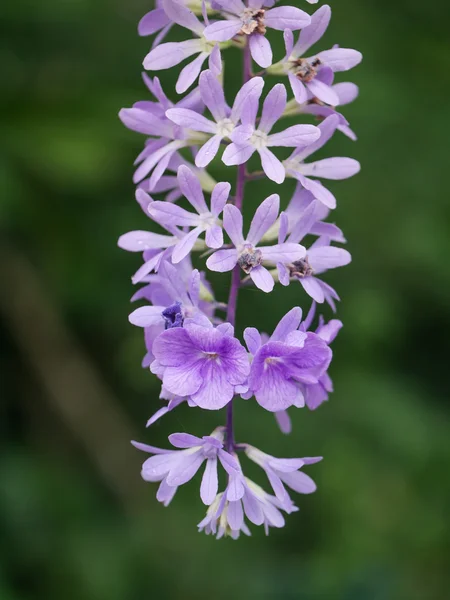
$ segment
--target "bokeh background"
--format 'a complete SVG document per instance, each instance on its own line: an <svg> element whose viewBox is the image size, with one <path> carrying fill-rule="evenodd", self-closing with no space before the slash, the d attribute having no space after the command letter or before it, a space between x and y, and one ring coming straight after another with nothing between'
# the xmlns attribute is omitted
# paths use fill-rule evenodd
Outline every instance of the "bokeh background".
<svg viewBox="0 0 450 600"><path fill-rule="evenodd" d="M143 352L142 333L127 323L132 275L140 259L116 248L120 233L149 226L133 198L132 165L144 138L123 128L116 115L120 108L149 97L140 79L140 64L151 43L136 35L136 22L152 5L144 0L26 0L4 3L0 11L2 27L0 261L1 404L0 409L0 600L97 600L186 599L441 600L448 597L450 538L448 513L450 497L449 349L450 315L450 206L448 201L450 56L448 2L411 0L343 0L331 3L335 14L323 48L336 42L362 50L365 62L347 76L361 86L360 99L344 111L360 138L356 144L338 133L322 155L350 155L360 160L364 168L356 178L332 186L339 199L333 218L344 228L355 261L327 277L343 297L337 313L345 325L334 345L333 377L336 391L329 403L315 412L295 411L294 434L284 438L269 415L250 402L236 405L238 437L280 456L324 455L326 460L308 470L320 485L316 495L299 497L300 512L289 517L285 530L273 530L268 539L254 526L252 537L218 542L195 531L205 511L198 497L198 480L180 491L168 510L155 501L156 486L140 481L142 455L129 446L130 438L165 446L168 433L179 430L205 435L225 416L181 408L148 431L143 425L159 405L154 377L139 367ZM249 290L241 293L237 326L255 325L269 330L293 304L309 305L298 285L266 295ZM227 85L231 99L241 77L238 51L227 53ZM277 186L263 182L247 187L247 213ZM218 161L210 169L218 181L235 176ZM215 277L218 298L226 299L227 277ZM178 68L161 76L167 91L174 83ZM294 187L290 181L282 189L282 203L287 204ZM281 57L280 35L275 53Z"/></svg>

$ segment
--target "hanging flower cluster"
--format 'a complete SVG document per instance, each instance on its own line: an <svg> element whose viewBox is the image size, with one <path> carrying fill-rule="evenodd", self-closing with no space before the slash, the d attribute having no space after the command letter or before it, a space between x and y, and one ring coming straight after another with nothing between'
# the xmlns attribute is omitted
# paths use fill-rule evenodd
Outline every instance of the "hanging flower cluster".
<svg viewBox="0 0 450 600"><path fill-rule="evenodd" d="M317 486L302 470L322 458L277 458L233 437L233 401L252 398L264 409L273 413L282 432L291 432L290 407L317 409L334 389L328 372L332 357L331 345L343 323L336 319L314 323L317 304L327 304L336 312L337 292L322 279L327 270L347 265L352 257L341 245L346 241L340 228L326 220L337 201L321 180L345 179L359 172L359 162L345 157L310 159L338 130L351 139L356 137L339 108L355 99L359 91L353 83L334 81L335 73L351 69L362 60L360 52L337 46L312 52L329 25L331 8L323 5L311 16L295 6L276 6L276 0L157 0L157 6L138 23L140 36L157 34L143 67L150 72L171 69L190 58L179 73L175 94L166 95L157 77L142 76L151 97L119 111L123 125L145 136L144 148L135 161L136 200L148 218L158 226L159 231L132 231L119 237L120 248L141 254L143 262L131 280L140 286L132 299L143 303L128 317L131 323L143 329L146 349L143 365L160 380L162 407L147 421L149 426L182 403L210 411L226 408L226 423L202 438L184 432L168 436L172 449L162 449L133 441L134 447L151 455L142 465L143 480L158 483L157 499L167 507L178 489L202 469L200 497L208 510L198 529L219 537L249 534L248 523L280 528L286 515L297 510L287 488L304 495L314 492ZM295 307L282 317L271 335L248 326L239 340L234 329L239 290L250 285L266 293L291 284L299 283L313 303L304 318L301 307ZM284 204L277 193L259 200L248 230L243 224L242 207L251 181L266 177L280 185L288 177L298 181L291 202ZM231 46L242 50L243 84L233 99L227 90L223 56ZM217 301L207 277L208 271L232 272L227 303ZM213 159L238 167L234 191L228 182L216 182L206 169ZM240 460L246 456L263 470L271 488L271 494L245 476ZM267 33L272 29L284 37L286 55L275 64ZM283 119L311 114L319 123L282 126ZM164 37L177 24L184 41L164 42ZM287 79L293 97L282 82L268 89L269 75ZM256 154L263 170L249 172L247 162ZM253 62L264 70L255 76ZM292 148L290 156L282 152L278 148Z"/></svg>

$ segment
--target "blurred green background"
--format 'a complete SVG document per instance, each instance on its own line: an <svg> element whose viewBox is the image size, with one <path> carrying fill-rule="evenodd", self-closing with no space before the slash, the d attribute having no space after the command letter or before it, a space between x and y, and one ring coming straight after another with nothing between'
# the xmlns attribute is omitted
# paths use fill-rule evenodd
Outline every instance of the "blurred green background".
<svg viewBox="0 0 450 600"><path fill-rule="evenodd" d="M345 325L334 345L335 357L331 372L337 392L317 412L293 411L294 435L284 437L270 416L251 402L237 404L237 437L279 456L325 455L324 462L307 470L320 485L315 495L296 497L301 511L287 518L287 527L266 537L254 526L252 538L218 541L195 532L205 510L198 497L198 480L181 490L167 510L155 501L156 486L140 481L141 454L129 447L131 438L163 446L172 430L206 434L224 419L224 415L180 408L148 431L143 425L159 405L155 378L139 367L143 352L142 333L127 323L132 275L140 259L116 248L120 233L149 226L134 199L131 164L143 145L144 137L124 129L116 115L120 108L149 97L140 79L140 64L151 42L136 35L137 20L152 6L143 0L26 0L1 5L2 128L0 224L1 447L0 456L0 600L99 600L186 599L441 600L447 597L450 584L448 341L450 326L450 271L445 261L450 252L450 207L447 194L450 78L449 11L446 0L376 0L331 2L334 14L323 48L336 42L363 51L364 63L338 81L353 80L361 86L360 99L343 110L360 138L356 144L338 133L322 155L349 155L360 160L364 169L357 177L331 186L339 201L333 217L345 231L354 262L326 277L343 298L337 312ZM249 290L241 293L237 326L256 325L270 331L281 315L295 304L310 306L298 285L277 289L269 296ZM278 186L264 182L247 187L247 213ZM231 49L226 74L230 101L240 79L239 53ZM218 161L210 169L218 181L235 175ZM213 278L219 299L226 300L227 276ZM160 74L167 92L172 87L180 68ZM289 181L281 190L284 207L294 185ZM276 56L282 56L281 35L275 34Z"/></svg>

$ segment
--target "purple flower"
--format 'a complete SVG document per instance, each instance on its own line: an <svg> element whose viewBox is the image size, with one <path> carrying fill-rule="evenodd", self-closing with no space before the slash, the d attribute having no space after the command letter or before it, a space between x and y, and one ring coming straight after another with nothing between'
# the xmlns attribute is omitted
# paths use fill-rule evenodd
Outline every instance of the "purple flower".
<svg viewBox="0 0 450 600"><path fill-rule="evenodd" d="M189 396L195 405L208 410L217 410L224 407L233 397L236 391L240 392L246 383L250 368L247 353L239 341L233 337L233 327L226 323L215 328L210 324L206 326L191 323L182 328L173 328L165 331L155 339L152 350L156 359L151 366L151 370L161 378L164 386L169 392L182 397Z"/></svg>
<svg viewBox="0 0 450 600"><path fill-rule="evenodd" d="M243 396L247 398L254 395L258 403L264 408L272 412L279 412L293 405L303 407L305 402L301 384L315 384L326 371L330 363L332 355L331 351L325 342L316 334L297 330L301 321L302 311L297 306L287 313L281 320L267 342L263 343L259 332L254 328L247 328L244 332L244 337L248 348L253 357L248 383L249 391Z"/></svg>
<svg viewBox="0 0 450 600"><path fill-rule="evenodd" d="M250 226L249 232L245 240L243 236L243 219L240 210L232 205L226 205L223 212L223 225L235 248L220 250L209 257L206 264L209 269L213 271L224 272L232 270L237 263L244 272L248 274L256 286L265 292L270 292L274 286L273 277L262 263L277 264L294 262L300 260L305 256L305 249L301 245L288 243L269 246L257 246L260 240L277 219L279 208L279 196L274 194L263 201L256 211Z"/></svg>
<svg viewBox="0 0 450 600"><path fill-rule="evenodd" d="M200 75L199 85L201 98L211 113L214 121L206 118L198 111L186 108L172 108L166 111L166 116L179 126L187 127L193 131L203 132L213 135L201 147L195 159L196 167L205 167L211 162L218 152L221 141L229 138L240 120L244 102L251 96L255 95L259 99L264 83L261 77L255 77L243 85L236 97L231 109L227 106L223 89L217 78L211 71L207 70Z"/></svg>
<svg viewBox="0 0 450 600"><path fill-rule="evenodd" d="M198 437L187 433L174 433L168 438L172 446L183 450L164 450L136 442L131 443L138 449L155 455L143 462L141 474L144 480L150 482L161 482L157 495L157 500L167 506L174 496L178 487L190 481L206 460L206 465L200 488L200 496L205 505L210 505L216 497L218 489L218 461L230 472L240 469L236 460L223 449L223 428L219 427L209 436Z"/></svg>
<svg viewBox="0 0 450 600"><path fill-rule="evenodd" d="M331 209L336 208L336 200L332 193L328 190L320 183L310 177L315 177L333 180L339 180L348 178L359 172L360 168L359 162L353 159L344 157L338 157L328 158L309 163L303 161L312 154L324 146L334 133L340 123L338 115L331 115L324 120L319 126L321 134L317 141L309 145L305 145L297 147L288 159L283 162L287 174L296 179L308 190L313 194L315 198Z"/></svg>
<svg viewBox="0 0 450 600"><path fill-rule="evenodd" d="M177 65L185 59L194 55L198 55L194 60L183 68L178 78L176 89L178 94L184 93L196 80L206 59L209 58L209 68L216 74L221 73L222 65L220 51L218 45L206 39L204 35L205 25L184 5L174 0L164 0L164 10L170 20L188 29L198 37L182 42L171 42L158 45L146 56L143 63L146 70L164 70Z"/></svg>
<svg viewBox="0 0 450 600"><path fill-rule="evenodd" d="M229 536L236 540L242 532L250 536L250 532L245 522L245 517L252 523L256 525L263 525L267 535L270 527L280 528L284 526L285 521L280 509L285 510L288 514L299 510L291 503L281 504L277 498L268 494L259 486L244 476L241 470L232 472L228 469L229 477L227 487L223 493L219 494L209 508L206 516L198 525L200 531L204 530L206 534L214 534L218 540L224 536Z"/></svg>
<svg viewBox="0 0 450 600"><path fill-rule="evenodd" d="M285 178L285 167L269 148L274 147L305 147L319 139L320 133L317 127L310 125L295 125L278 133L269 134L273 127L285 110L287 97L286 90L283 84L277 84L271 90L264 101L261 119L256 127L256 121L262 89L249 96L243 107L241 117L242 125L236 128L230 136L233 142L225 150L222 160L228 166L242 164L249 160L255 151L259 153L263 169L268 178L278 183L282 183Z"/></svg>
<svg viewBox="0 0 450 600"><path fill-rule="evenodd" d="M280 283L285 286L289 285L291 278L297 279L310 297L318 303L323 303L326 299L330 304L335 311L334 300L339 298L333 289L315 276L331 269L347 265L351 262L351 255L346 249L330 246L330 239L324 235L316 240L310 247L303 258L288 265L278 265L278 272ZM288 238L288 243L300 243L306 235L310 234L313 227L318 221L317 203L313 200L295 222ZM284 243L284 237L279 240Z"/></svg>
<svg viewBox="0 0 450 600"><path fill-rule="evenodd" d="M268 27L279 30L297 30L309 25L311 20L308 14L297 8L290 6L285 6L268 10L263 8L265 2L261 0L248 0L247 6L240 0L215 0L215 4L219 6L225 14L227 20L219 20L208 26L204 32L206 39L222 42L229 40L238 34L249 36L250 51L253 58L260 67L266 68L272 64L272 51L269 41L264 36Z"/></svg>
<svg viewBox="0 0 450 600"><path fill-rule="evenodd" d="M285 484L297 493L306 494L310 494L316 491L317 487L313 480L307 475L299 470L305 465L313 464L322 460L322 457L281 459L273 457L250 445L245 444L245 451L247 456L264 470L275 494L282 506L286 505L289 506L292 502L284 485Z"/></svg>
<svg viewBox="0 0 450 600"><path fill-rule="evenodd" d="M312 15L310 25L302 29L296 44L294 46L294 37L291 30L286 28L284 34L286 49L286 56L282 64L283 71L288 74L289 79L295 98L299 104L303 104L308 98L308 92L312 96L329 105L335 106L339 104L339 96L330 84L330 76L335 72L347 71L361 62L362 56L360 52L351 49L336 47L319 53L308 58L303 57L305 53L322 37L328 26L331 16L331 8L325 4Z"/></svg>
<svg viewBox="0 0 450 600"><path fill-rule="evenodd" d="M217 184L212 191L211 202L211 209L207 207L199 180L186 166L180 166L178 173L178 183L181 191L197 212L197 214L193 214L174 204L156 201L150 204L148 210L151 217L164 226L179 227L194 227L191 231L178 241L172 252L172 261L175 263L179 262L189 254L201 233L206 232L206 245L210 248L220 248L223 244L223 238L222 229L218 218L222 211L227 201L231 187L229 183L223 182Z"/></svg>
<svg viewBox="0 0 450 600"><path fill-rule="evenodd" d="M133 180L136 184L153 172L149 180L148 189L153 190L172 160L180 149L194 144L203 142L207 137L203 134L194 132L176 125L165 116L167 110L174 107L198 110L204 108L198 88L194 90L175 105L168 99L156 77L152 80L144 74L144 82L157 101L141 101L134 104L132 108L123 108L119 113L119 117L125 126L130 129L149 136L144 149L134 162L139 165L134 174Z"/></svg>

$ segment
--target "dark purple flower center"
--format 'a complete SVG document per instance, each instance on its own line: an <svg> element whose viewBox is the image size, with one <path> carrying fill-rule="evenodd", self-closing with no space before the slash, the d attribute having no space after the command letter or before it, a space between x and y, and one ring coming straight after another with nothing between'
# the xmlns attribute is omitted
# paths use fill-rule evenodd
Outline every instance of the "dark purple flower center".
<svg viewBox="0 0 450 600"><path fill-rule="evenodd" d="M238 263L245 273L249 274L251 270L255 267L259 266L262 262L262 254L259 249L255 249L251 246L247 246L240 255L238 259Z"/></svg>
<svg viewBox="0 0 450 600"><path fill-rule="evenodd" d="M178 327L183 327L184 318L181 309L181 302L176 302L164 310L162 313L165 323L165 330Z"/></svg>
<svg viewBox="0 0 450 600"><path fill-rule="evenodd" d="M301 278L313 275L314 272L308 261L307 255L306 257L302 259L291 264L289 267L290 277L297 277Z"/></svg>
<svg viewBox="0 0 450 600"><path fill-rule="evenodd" d="M306 59L300 58L293 62L293 67L294 73L299 80L305 83L312 81L316 76L321 63L320 59L316 58L310 62Z"/></svg>
<svg viewBox="0 0 450 600"><path fill-rule="evenodd" d="M242 20L242 27L239 33L249 35L255 32L264 35L266 32L266 28L264 22L265 9L258 9L254 10L250 9L246 9L243 15Z"/></svg>

